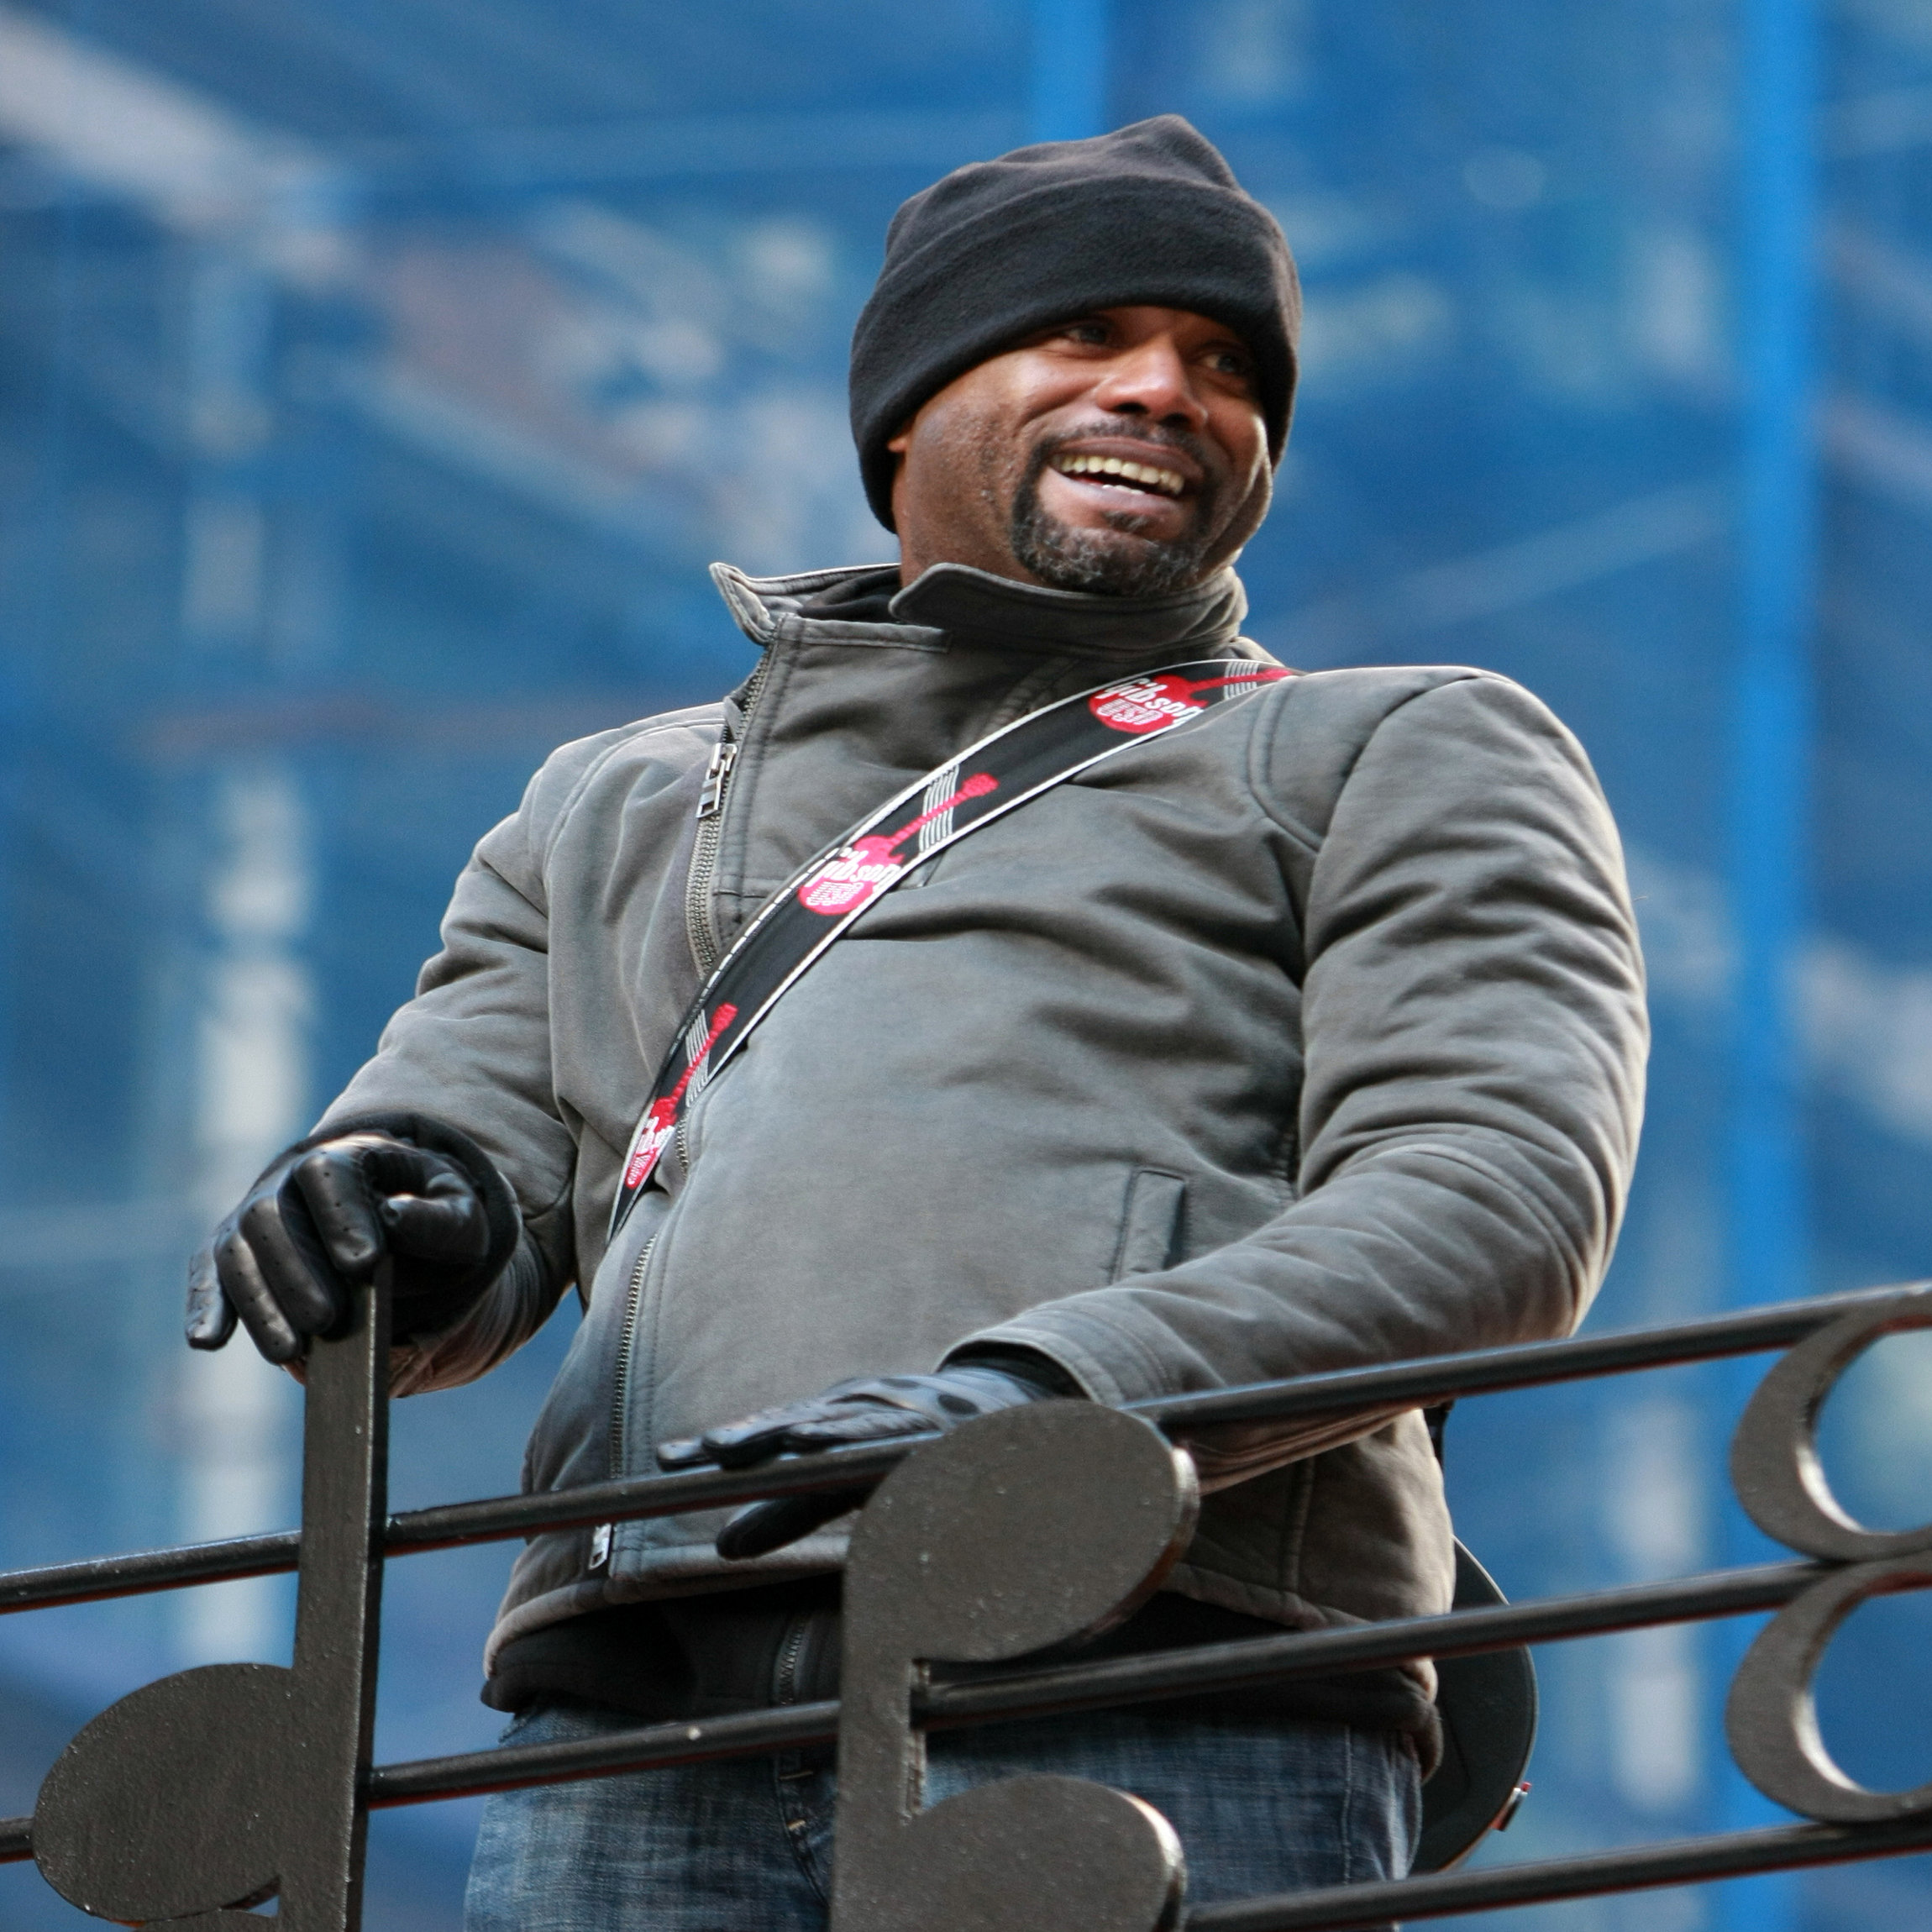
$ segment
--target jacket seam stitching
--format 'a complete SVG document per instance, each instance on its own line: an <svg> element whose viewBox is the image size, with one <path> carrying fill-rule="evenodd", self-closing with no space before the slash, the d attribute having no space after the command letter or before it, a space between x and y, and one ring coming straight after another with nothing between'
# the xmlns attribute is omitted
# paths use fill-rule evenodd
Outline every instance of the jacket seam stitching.
<svg viewBox="0 0 1932 1932"><path fill-rule="evenodd" d="M1384 711L1357 748L1334 785L1332 795L1336 806L1373 740L1398 714L1416 702L1460 683L1485 681L1486 673L1459 669L1452 675L1406 695ZM1251 744L1253 754L1248 774L1249 786L1258 810L1268 821L1302 844L1310 853L1318 857L1326 838L1284 817L1272 807L1254 766L1265 754L1272 763L1272 745L1268 745L1264 754L1260 732L1261 718L1257 717ZM1281 685L1282 696L1270 699L1277 709L1284 707L1295 685L1289 680Z"/></svg>
<svg viewBox="0 0 1932 1932"><path fill-rule="evenodd" d="M478 851L472 860L477 869L491 875L548 927L550 915L546 895L544 903L540 904L512 878L495 860ZM538 868L538 878L546 877L548 870L547 854ZM547 942L543 949L543 957L549 958L549 949Z"/></svg>
<svg viewBox="0 0 1932 1932"><path fill-rule="evenodd" d="M651 737L686 730L701 737L704 727L692 720L681 719L675 722L648 723L639 727L606 748L580 775L557 810L555 820L543 842L540 869L547 874L555 847L588 787L616 755ZM693 710L709 711L717 707L708 705Z"/></svg>
<svg viewBox="0 0 1932 1932"><path fill-rule="evenodd" d="M1267 740L1263 731L1269 705L1278 710L1286 706L1295 680L1282 680L1277 691L1264 694L1260 702L1252 707L1247 752L1242 762L1247 791L1259 816L1294 840L1314 858L1319 856L1321 841L1311 841L1301 828L1289 825L1269 811L1263 799L1257 769ZM1282 1121L1270 1169L1285 1207L1299 1197L1295 1183L1302 1151L1299 1118L1291 1111ZM1305 977L1305 934L1300 910L1294 906L1292 892L1286 892L1288 911L1294 922L1299 950L1304 954L1302 977L1298 979L1282 963L1282 972L1300 995ZM1295 1021L1296 1045L1304 1076L1306 1064L1306 1040L1302 1000L1298 997Z"/></svg>
<svg viewBox="0 0 1932 1932"><path fill-rule="evenodd" d="M722 822L705 911L722 953L736 940L744 923L742 918L734 932L724 932L716 911L725 896L738 897L743 890L750 843L750 828L764 764L769 754L777 718L797 666L795 654L768 648L766 676L756 705L743 722L739 750L722 806Z"/></svg>
<svg viewBox="0 0 1932 1932"><path fill-rule="evenodd" d="M1043 707L1042 696L1052 691L1063 680L1080 670L1082 660L1062 652L1051 657L1029 676L1022 676L995 708L987 731L1000 729Z"/></svg>
<svg viewBox="0 0 1932 1932"><path fill-rule="evenodd" d="M1079 1347L1077 1330L1091 1323L1100 1329L1104 1344L1118 1343L1133 1356L1145 1387L1155 1395L1173 1393L1161 1359L1129 1326L1108 1322L1088 1313L1074 1318L1075 1334L1068 1336L1068 1346ZM1084 1347L1081 1351L1107 1368L1110 1378L1118 1387L1120 1378L1107 1362L1105 1347L1098 1351ZM1050 1305L1043 1304L1035 1309L1025 1311L1012 1322L1000 1325L1003 1328L1021 1326ZM1047 1325L1047 1333L1058 1334L1057 1325Z"/></svg>

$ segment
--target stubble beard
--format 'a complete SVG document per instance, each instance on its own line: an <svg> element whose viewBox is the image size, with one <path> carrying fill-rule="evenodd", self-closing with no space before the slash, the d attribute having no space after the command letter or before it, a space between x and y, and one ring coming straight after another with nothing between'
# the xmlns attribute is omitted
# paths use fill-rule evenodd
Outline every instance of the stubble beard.
<svg viewBox="0 0 1932 1932"><path fill-rule="evenodd" d="M1126 597L1158 596L1198 582L1219 531L1218 485L1210 470L1192 500L1193 520L1187 534L1172 540L1156 540L1142 533L1147 519L1126 510L1105 513L1105 528L1072 526L1049 514L1040 500L1039 480L1057 450L1093 429L1055 439L1033 452L1014 498L1008 533L1015 560L1042 584L1065 591ZM1154 449L1183 443L1183 438L1135 436ZM1118 425L1105 425L1100 432L1118 438Z"/></svg>

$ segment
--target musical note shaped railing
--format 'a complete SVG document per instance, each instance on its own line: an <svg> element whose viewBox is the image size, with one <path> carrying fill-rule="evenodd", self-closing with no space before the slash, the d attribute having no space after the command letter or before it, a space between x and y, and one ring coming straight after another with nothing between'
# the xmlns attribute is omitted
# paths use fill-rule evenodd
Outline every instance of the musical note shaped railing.
<svg viewBox="0 0 1932 1932"><path fill-rule="evenodd" d="M1839 1375L1880 1336L1932 1326L1932 1293L1918 1285L1779 1305L1664 1329L1470 1353L1134 1405L1134 1413L1060 1402L992 1415L946 1437L832 1452L754 1471L652 1478L386 1515L386 1319L381 1295L363 1298L344 1332L316 1343L307 1371L302 1530L0 1575L0 1613L300 1568L293 1666L223 1665L182 1672L132 1693L83 1729L45 1778L33 1818L0 1821L0 1861L32 1858L61 1895L101 1918L236 1932L263 1924L248 1908L274 1897L285 1932L357 1932L368 1810L527 1785L837 1742L841 1768L832 1932L1320 1932L1932 1849L1932 1783L1896 1793L1864 1790L1830 1760L1817 1732L1810 1683L1834 1630L1872 1595L1932 1585L1932 1525L1893 1533L1863 1528L1833 1498L1815 1451L1817 1416ZM1141 1801L1070 1778L1007 1779L922 1809L923 1731L1436 1658L1440 1667L1541 1641L1775 1609L1736 1672L1727 1703L1727 1735L1738 1765L1763 1793L1811 1823L1184 1908L1184 1846ZM1788 1350L1756 1391L1732 1441L1731 1478L1746 1512L1805 1560L1449 1614L1051 1666L998 1667L1109 1625L1154 1590L1186 1542L1195 1507L1192 1467L1168 1438L1205 1424L1452 1398L1775 1349ZM415 1551L860 1483L885 1478L858 1522L846 1572L843 1700L633 1730L587 1742L501 1749L380 1767L369 1764L382 1562ZM1423 1863L1442 1866L1474 1833L1454 1824ZM969 1667L934 1683L930 1664Z"/></svg>
<svg viewBox="0 0 1932 1932"><path fill-rule="evenodd" d="M367 1813L364 1798L373 1726L386 1480L388 1325L386 1294L354 1296L344 1332L313 1348L307 1367L301 1562L292 1668L246 1663L206 1667L166 1677L121 1699L76 1735L42 1784L31 1827L32 1850L44 1877L70 1902L103 1919L260 1932L262 1920L237 1908L277 1897L277 1921L290 1932L336 1932L358 1924Z"/></svg>

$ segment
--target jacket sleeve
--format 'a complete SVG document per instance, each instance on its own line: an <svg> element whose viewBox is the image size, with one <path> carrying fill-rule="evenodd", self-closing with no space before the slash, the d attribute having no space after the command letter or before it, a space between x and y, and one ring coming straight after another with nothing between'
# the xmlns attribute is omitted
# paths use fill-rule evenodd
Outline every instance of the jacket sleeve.
<svg viewBox="0 0 1932 1932"><path fill-rule="evenodd" d="M1636 1149L1647 1036L1641 959L1614 822L1580 746L1539 701L1504 679L1466 672L1431 682L1383 714L1327 784L1307 775L1331 754L1294 738L1292 711L1257 761L1257 796L1289 839L1291 896L1301 908L1304 1084L1291 1144L1289 1205L1250 1236L1175 1266L1042 1305L961 1346L1025 1346L1051 1357L1098 1400L1118 1403L1564 1335L1581 1320L1608 1264ZM1397 1410L1215 1429L1193 1446L1210 1486L1220 1486L1372 1431Z"/></svg>
<svg viewBox="0 0 1932 1932"><path fill-rule="evenodd" d="M459 878L441 928L441 948L421 970L416 995L391 1017L375 1053L323 1116L320 1127L375 1113L409 1109L449 1122L476 1141L511 1186L523 1218L522 1236L511 1263L476 1305L449 1329L398 1347L392 1362L392 1392L400 1395L473 1380L514 1351L543 1324L575 1274L570 1206L576 1142L557 1105L552 1077L548 899L543 864L549 835L604 739L564 747L533 777L517 811L486 833Z"/></svg>

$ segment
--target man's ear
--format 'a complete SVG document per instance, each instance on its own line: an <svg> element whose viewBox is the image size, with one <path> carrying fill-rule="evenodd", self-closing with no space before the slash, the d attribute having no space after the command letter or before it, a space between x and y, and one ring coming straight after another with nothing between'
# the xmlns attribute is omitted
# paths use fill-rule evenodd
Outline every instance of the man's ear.
<svg viewBox="0 0 1932 1932"><path fill-rule="evenodd" d="M906 484L908 465L906 459L912 437L916 415L906 419L897 433L887 442L886 449L898 457L890 491L894 528L896 533L903 528L903 499Z"/></svg>
<svg viewBox="0 0 1932 1932"><path fill-rule="evenodd" d="M888 449L897 449L899 454L890 492L890 496L893 516L893 528L895 534L903 532L905 519L905 498L907 485L907 467L902 442L888 444Z"/></svg>

